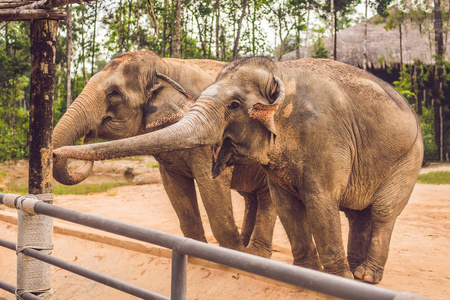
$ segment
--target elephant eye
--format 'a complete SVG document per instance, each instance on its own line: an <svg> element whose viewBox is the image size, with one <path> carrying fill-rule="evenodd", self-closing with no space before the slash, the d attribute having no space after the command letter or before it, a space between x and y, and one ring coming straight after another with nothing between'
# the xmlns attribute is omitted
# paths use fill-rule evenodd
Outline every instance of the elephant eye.
<svg viewBox="0 0 450 300"><path fill-rule="evenodd" d="M116 89L113 89L112 91L108 93L108 99L111 105L117 105L122 103L122 96L121 92Z"/></svg>
<svg viewBox="0 0 450 300"><path fill-rule="evenodd" d="M112 90L109 94L109 96L119 96L120 94L121 93L117 90L116 89Z"/></svg>
<svg viewBox="0 0 450 300"><path fill-rule="evenodd" d="M229 106L228 104L228 108L232 109L236 109L240 107L240 103L236 101L233 101Z"/></svg>

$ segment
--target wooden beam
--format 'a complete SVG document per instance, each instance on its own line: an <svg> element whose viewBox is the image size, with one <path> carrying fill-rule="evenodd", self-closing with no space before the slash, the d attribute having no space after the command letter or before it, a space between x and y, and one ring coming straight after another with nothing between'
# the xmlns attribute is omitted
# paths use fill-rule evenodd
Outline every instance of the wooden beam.
<svg viewBox="0 0 450 300"><path fill-rule="evenodd" d="M67 5L68 4L75 4L85 2L92 2L97 0L39 0L31 4L23 6L22 8L25 9L39 9L43 8L48 9L55 8Z"/></svg>
<svg viewBox="0 0 450 300"><path fill-rule="evenodd" d="M29 0L4 0L0 2L0 9L7 8L14 8L30 4L34 2L35 1Z"/></svg>
<svg viewBox="0 0 450 300"><path fill-rule="evenodd" d="M33 20L44 19L57 20L61 20L66 18L66 14L65 10L58 10L36 9L19 9L0 9L0 21L14 21Z"/></svg>

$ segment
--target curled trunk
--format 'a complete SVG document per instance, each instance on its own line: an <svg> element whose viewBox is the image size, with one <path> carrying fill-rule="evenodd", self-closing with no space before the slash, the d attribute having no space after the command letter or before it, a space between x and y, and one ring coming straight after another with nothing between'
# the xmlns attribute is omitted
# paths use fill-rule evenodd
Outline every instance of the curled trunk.
<svg viewBox="0 0 450 300"><path fill-rule="evenodd" d="M100 109L96 102L99 95L97 88L92 82L89 82L82 93L70 107L55 127L53 134L53 148L57 149L61 147L73 145L81 138L91 132L92 128L96 128L94 122L100 119ZM59 182L66 185L71 185L76 184L84 180L91 172L93 165L92 161L86 162L75 170L70 170L68 159L61 159L54 161L53 168L53 177Z"/></svg>

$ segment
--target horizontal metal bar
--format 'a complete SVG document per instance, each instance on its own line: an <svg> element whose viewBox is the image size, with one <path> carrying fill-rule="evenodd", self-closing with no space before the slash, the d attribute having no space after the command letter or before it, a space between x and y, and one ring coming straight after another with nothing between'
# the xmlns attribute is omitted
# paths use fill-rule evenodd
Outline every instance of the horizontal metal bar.
<svg viewBox="0 0 450 300"><path fill-rule="evenodd" d="M23 254L37 259L79 275L121 291L126 293L143 299L160 300L168 300L169 298L163 296L146 290L136 286L119 280L74 264L52 256L40 252L31 248L27 248L22 251ZM14 243L1 239L0 240L0 245L13 250L17 249Z"/></svg>
<svg viewBox="0 0 450 300"><path fill-rule="evenodd" d="M407 295L408 299L426 299L421 296L408 293L402 293L333 275L272 260L212 245L167 233L127 223L51 205L39 201L34 208L35 212L90 227L113 233L175 250L181 253L221 264L310 290L316 291L323 294L344 299L376 299L383 300L400 299L399 296ZM0 192L0 203L3 198Z"/></svg>
<svg viewBox="0 0 450 300"><path fill-rule="evenodd" d="M7 248L14 251L16 250L16 244L7 240L1 239L0 237L0 246Z"/></svg>
<svg viewBox="0 0 450 300"><path fill-rule="evenodd" d="M1 281L0 282L0 289L3 289L15 295L16 287L5 282ZM0 246L3 247L7 248L14 251L16 250L16 244L14 243L0 238ZM25 300L36 300L42 299L35 295L28 292L26 292L22 294L22 298Z"/></svg>
<svg viewBox="0 0 450 300"><path fill-rule="evenodd" d="M12 294L15 294L16 287L12 285L7 283L0 280L0 289L2 289Z"/></svg>
<svg viewBox="0 0 450 300"><path fill-rule="evenodd" d="M12 294L15 294L16 292L16 287L12 285L7 283L0 280L0 289L6 290L8 292ZM42 300L42 298L28 292L26 292L21 295L21 297L25 300Z"/></svg>
<svg viewBox="0 0 450 300"><path fill-rule="evenodd" d="M36 213L44 214L76 223L147 242L171 249L175 249L181 253L218 263L280 281L328 295L345 299L370 299L389 300L394 299L397 293L393 291L329 274L263 258L201 242L167 233L110 219L38 202L35 207Z"/></svg>

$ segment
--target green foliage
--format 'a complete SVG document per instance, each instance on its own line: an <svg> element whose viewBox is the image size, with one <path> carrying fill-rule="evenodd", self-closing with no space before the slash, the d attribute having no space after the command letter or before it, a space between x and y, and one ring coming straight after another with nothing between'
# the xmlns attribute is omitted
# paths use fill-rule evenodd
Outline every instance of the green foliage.
<svg viewBox="0 0 450 300"><path fill-rule="evenodd" d="M422 102L422 113L419 117L422 129L424 144L424 161L431 161L439 159L438 151L435 140L434 121L434 111L433 107L426 107ZM404 66L402 73L401 71L399 80L393 82L396 89L406 98L413 108L417 111L416 102L417 95L415 95L411 75L411 66L408 67ZM417 68L422 68L421 77L417 78L418 82L423 82L428 80L429 76L429 72L423 64L417 61L414 65Z"/></svg>
<svg viewBox="0 0 450 300"><path fill-rule="evenodd" d="M328 58L329 53L324 44L323 37L323 36L325 32L325 28L323 27L318 28L320 29L315 30L318 34L318 35L314 41L313 46L313 48L311 52L313 58Z"/></svg>
<svg viewBox="0 0 450 300"><path fill-rule="evenodd" d="M15 131L9 126L0 121L0 162L13 159L20 159L28 156L28 142L27 138L28 128L19 128L22 130Z"/></svg>
<svg viewBox="0 0 450 300"><path fill-rule="evenodd" d="M435 142L434 123L434 115L432 107L429 109L425 107L423 109L423 113L420 117L420 122L421 124L424 143L424 161L431 161L439 159L438 150Z"/></svg>
<svg viewBox="0 0 450 300"><path fill-rule="evenodd" d="M377 0L375 1L369 1L369 6L376 10L377 13L382 17L386 17L390 14L389 13L387 10L389 6L393 1L394 0Z"/></svg>
<svg viewBox="0 0 450 300"><path fill-rule="evenodd" d="M428 173L422 174L419 175L418 180L419 183L432 184L440 185L441 184L450 184L450 172L448 171L433 171Z"/></svg>
<svg viewBox="0 0 450 300"><path fill-rule="evenodd" d="M416 95L413 92L411 77L409 71L408 71L406 66L403 66L403 70L400 72L401 76L398 80L393 82L394 86L408 101L411 105L415 105L415 99Z"/></svg>

